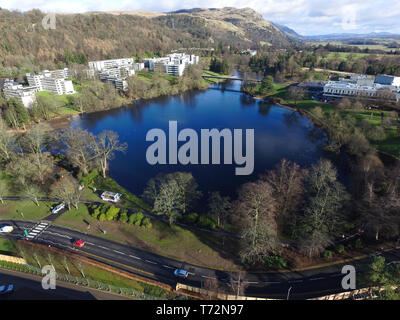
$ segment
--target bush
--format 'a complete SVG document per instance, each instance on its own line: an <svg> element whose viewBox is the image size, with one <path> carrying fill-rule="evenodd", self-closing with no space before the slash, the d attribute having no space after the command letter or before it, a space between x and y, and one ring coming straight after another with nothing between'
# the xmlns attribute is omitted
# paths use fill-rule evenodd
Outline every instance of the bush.
<svg viewBox="0 0 400 320"><path fill-rule="evenodd" d="M217 224L216 223L211 217L202 215L202 216L199 217L197 225L204 228L212 228L212 229L216 228Z"/></svg>
<svg viewBox="0 0 400 320"><path fill-rule="evenodd" d="M196 213L193 213L183 216L184 223L185 222L189 224L195 224L197 222L198 218L198 214Z"/></svg>
<svg viewBox="0 0 400 320"><path fill-rule="evenodd" d="M129 223L132 224L139 226L140 226L142 221L144 217L142 213L140 212L136 212L138 213L131 214L129 217Z"/></svg>
<svg viewBox="0 0 400 320"><path fill-rule="evenodd" d="M128 222L129 218L128 216L128 212L125 208L124 210L121 210L119 217L119 221L124 223Z"/></svg>
<svg viewBox="0 0 400 320"><path fill-rule="evenodd" d="M99 220L101 221L105 221L106 220L106 216L103 212L101 215L100 213Z"/></svg>
<svg viewBox="0 0 400 320"><path fill-rule="evenodd" d="M330 259L332 258L334 253L332 251L328 250L324 251L322 255L324 257L322 258Z"/></svg>
<svg viewBox="0 0 400 320"><path fill-rule="evenodd" d="M272 256L268 256L264 261L264 264L269 267L276 268L286 267L287 265L287 261L283 258L279 256L273 255Z"/></svg>
<svg viewBox="0 0 400 320"><path fill-rule="evenodd" d="M120 211L120 208L114 207L115 206L110 206L106 213L106 219L109 221L113 220L117 220L118 215Z"/></svg>
<svg viewBox="0 0 400 320"><path fill-rule="evenodd" d="M147 218L147 217L143 219L142 222L142 226L146 228L152 228L152 224L149 218Z"/></svg>
<svg viewBox="0 0 400 320"><path fill-rule="evenodd" d="M340 254L345 252L345 248L344 245L340 245L336 247L336 251L339 255Z"/></svg>

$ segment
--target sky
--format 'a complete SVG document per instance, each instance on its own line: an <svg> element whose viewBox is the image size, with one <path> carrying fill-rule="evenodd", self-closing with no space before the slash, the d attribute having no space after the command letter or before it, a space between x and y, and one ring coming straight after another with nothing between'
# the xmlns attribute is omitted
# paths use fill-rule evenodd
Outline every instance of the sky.
<svg viewBox="0 0 400 320"><path fill-rule="evenodd" d="M47 12L57 12L80 13L91 11L145 10L167 12L180 9L199 8L214 8L231 7L242 8L249 7L260 13L267 20L287 26L293 29L298 33L304 35L315 35L337 33L355 33L388 32L400 34L400 1L395 0L271 0L149 0L0 0L0 8L27 11L34 8Z"/></svg>

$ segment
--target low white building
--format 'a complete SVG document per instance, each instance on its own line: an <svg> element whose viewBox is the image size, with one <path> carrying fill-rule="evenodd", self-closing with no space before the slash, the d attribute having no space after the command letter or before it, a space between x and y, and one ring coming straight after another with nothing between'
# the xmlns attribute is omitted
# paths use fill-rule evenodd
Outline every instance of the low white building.
<svg viewBox="0 0 400 320"><path fill-rule="evenodd" d="M4 94L7 99L14 98L20 100L25 107L28 108L32 107L33 105L36 101L36 97L35 95L36 89L31 87L24 87L20 84L17 83L13 81L8 81L4 83L3 90Z"/></svg>
<svg viewBox="0 0 400 320"><path fill-rule="evenodd" d="M134 58L122 58L120 59L113 59L107 60L93 61L89 62L89 68L94 70L98 72L108 69L123 67L129 67L127 68L133 67L134 62Z"/></svg>

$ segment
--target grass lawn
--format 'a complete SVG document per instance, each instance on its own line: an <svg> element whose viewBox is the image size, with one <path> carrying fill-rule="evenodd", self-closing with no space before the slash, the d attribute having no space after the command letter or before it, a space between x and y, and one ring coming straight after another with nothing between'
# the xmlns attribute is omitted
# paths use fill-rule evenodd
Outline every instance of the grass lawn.
<svg viewBox="0 0 400 320"><path fill-rule="evenodd" d="M15 247L15 244L13 240L0 238L0 254L12 255L16 253L17 251Z"/></svg>
<svg viewBox="0 0 400 320"><path fill-rule="evenodd" d="M237 257L237 252L238 244L236 240L216 236L206 232L201 232L189 230L178 226L169 227L169 225L163 222L152 220L153 228L146 228L115 221L99 221L90 216L86 207L82 205L78 210L72 209L64 214L55 221L56 224L76 229L94 235L142 249L150 251L160 255L170 257L181 261L199 265L227 269L236 269L237 265L232 261L232 257ZM87 231L87 224L84 220L91 224L91 229ZM107 231L107 234L103 234L98 227Z"/></svg>
<svg viewBox="0 0 400 320"><path fill-rule="evenodd" d="M11 201L5 200L4 204L0 204L0 220L12 219L23 220L38 220L43 218L51 214L50 208L56 203L52 202L39 202L40 205L38 206L32 201L27 200L21 201Z"/></svg>

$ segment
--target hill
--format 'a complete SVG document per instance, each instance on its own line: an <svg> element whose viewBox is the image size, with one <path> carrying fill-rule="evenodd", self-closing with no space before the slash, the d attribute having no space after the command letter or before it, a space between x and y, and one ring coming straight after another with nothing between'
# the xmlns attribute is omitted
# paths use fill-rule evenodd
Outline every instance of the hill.
<svg viewBox="0 0 400 320"><path fill-rule="evenodd" d="M138 56L168 53L172 50L182 48L199 47L204 48L224 46L229 45L238 49L245 49L265 44L269 45L286 46L290 45L291 40L271 23L263 19L261 15L250 9L222 8L224 9L204 9L188 10L170 13L158 13L143 11L90 12L82 14L56 14L56 29L45 30L42 26L42 20L45 14L37 9L22 13L16 11L0 10L0 77L14 68L30 71L36 68L48 68L66 65L75 62L85 64L87 60L122 57L127 56Z"/></svg>

